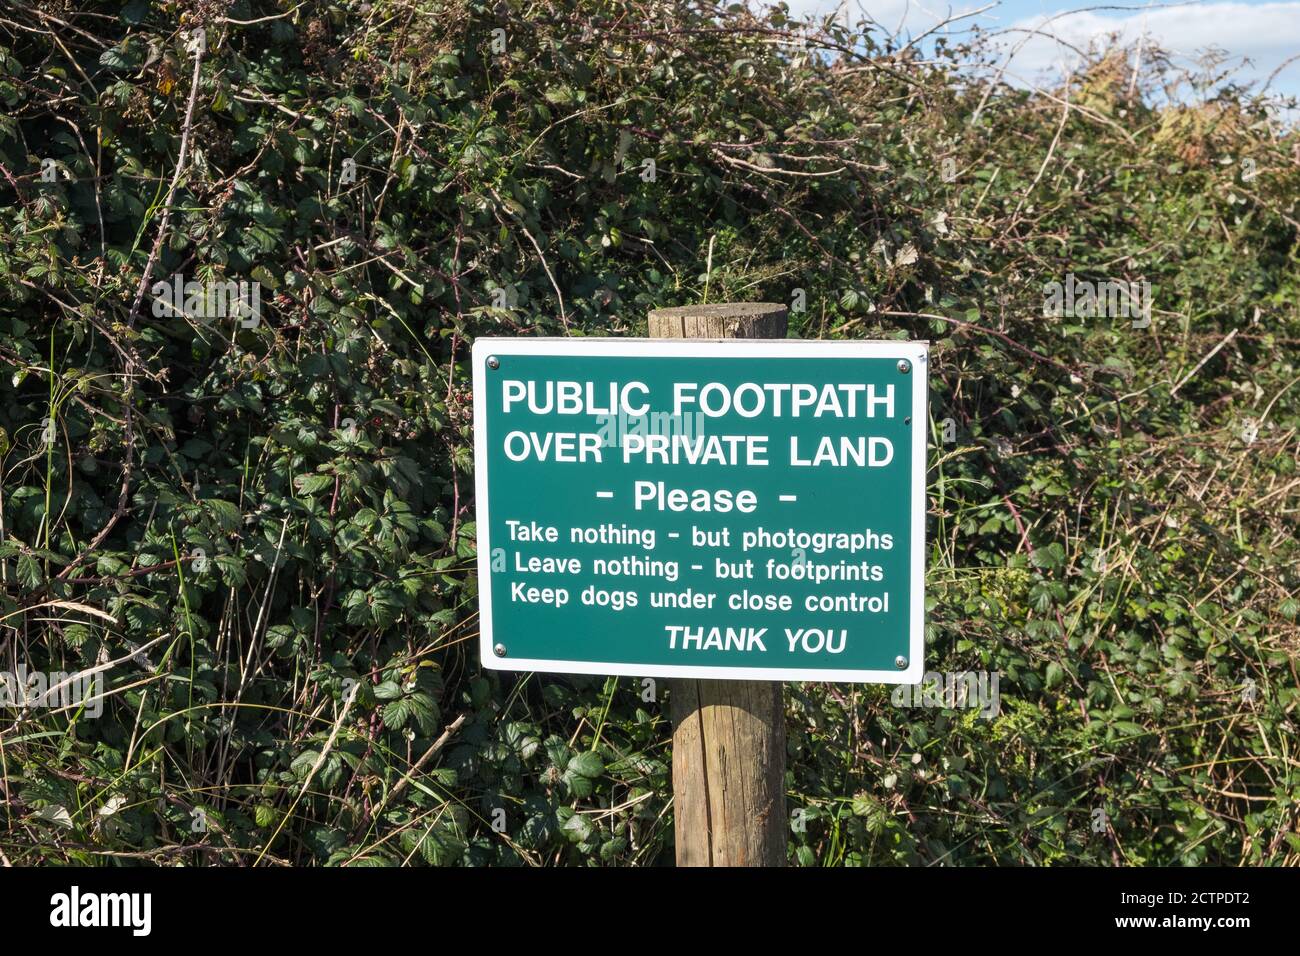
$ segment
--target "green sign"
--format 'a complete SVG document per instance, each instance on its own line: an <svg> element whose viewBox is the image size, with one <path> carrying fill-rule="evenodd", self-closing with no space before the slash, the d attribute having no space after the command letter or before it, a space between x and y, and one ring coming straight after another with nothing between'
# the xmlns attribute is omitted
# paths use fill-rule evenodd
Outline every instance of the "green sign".
<svg viewBox="0 0 1300 956"><path fill-rule="evenodd" d="M927 347L924 343L484 338L473 349L478 553L483 665L489 668L641 676L916 683L922 678Z"/></svg>

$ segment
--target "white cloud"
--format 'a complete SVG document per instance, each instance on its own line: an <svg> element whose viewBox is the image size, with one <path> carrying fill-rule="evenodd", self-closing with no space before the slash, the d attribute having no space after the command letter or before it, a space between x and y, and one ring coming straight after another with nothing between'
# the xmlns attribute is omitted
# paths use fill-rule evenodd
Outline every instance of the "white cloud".
<svg viewBox="0 0 1300 956"><path fill-rule="evenodd" d="M1083 49L1104 45L1113 34L1124 45L1145 36L1175 56L1185 66L1200 53L1214 46L1230 56L1230 64L1243 64L1239 80L1261 82L1293 55L1300 52L1300 0L1265 3L1205 2L1127 13L1113 13L1063 8L1056 13L1024 18L1008 24L1006 17L1010 3L953 25L954 32L976 23L993 32L1045 29L1066 42ZM919 35L948 15L949 0L847 0L854 15L862 8L892 32L902 23L904 35ZM1024 32L1005 32L1001 38L1008 50L1024 41L1009 70L1028 81L1049 74L1059 79L1061 62L1072 67L1078 56L1066 46L1045 37L1027 37ZM786 0L793 14L824 14L841 8L840 0ZM1272 92L1300 93L1300 59L1284 68L1273 83ZM978 10L986 2L951 3L955 12Z"/></svg>
<svg viewBox="0 0 1300 956"><path fill-rule="evenodd" d="M900 31L904 34L918 35L950 15L949 6L954 14L976 10L990 2L953 3L949 0L867 0L785 0L793 16L813 15L822 16L848 8L850 19L855 22L865 13L891 33Z"/></svg>
<svg viewBox="0 0 1300 956"><path fill-rule="evenodd" d="M1018 29L1042 29L1081 49L1105 44L1113 34L1121 44L1132 43L1145 36L1186 64L1211 46L1225 51L1236 64L1248 57L1254 63L1242 72L1242 78L1263 79L1300 49L1300 1L1257 4L1231 3L1209 3L1154 10L1114 17L1087 11L1023 19L1011 26ZM1068 47L1043 36L1030 37L1014 58L1012 68L1024 77L1046 72L1059 73L1060 62L1071 68L1079 57ZM1294 90L1300 77L1300 59L1274 83L1275 87ZM1010 33L1007 38L1008 46L1014 46L1027 36L1023 33Z"/></svg>

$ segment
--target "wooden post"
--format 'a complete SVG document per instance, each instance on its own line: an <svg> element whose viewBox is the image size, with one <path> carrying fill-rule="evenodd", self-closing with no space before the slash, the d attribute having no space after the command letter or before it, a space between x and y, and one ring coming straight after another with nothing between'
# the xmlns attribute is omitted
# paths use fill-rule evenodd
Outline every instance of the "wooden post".
<svg viewBox="0 0 1300 956"><path fill-rule="evenodd" d="M673 732L672 772L674 793L676 858L678 866L786 866L786 821L784 793L785 733L782 683L769 681L673 680L670 685ZM788 314L784 306L767 302L705 305L653 310L648 317L650 338L786 338Z"/></svg>

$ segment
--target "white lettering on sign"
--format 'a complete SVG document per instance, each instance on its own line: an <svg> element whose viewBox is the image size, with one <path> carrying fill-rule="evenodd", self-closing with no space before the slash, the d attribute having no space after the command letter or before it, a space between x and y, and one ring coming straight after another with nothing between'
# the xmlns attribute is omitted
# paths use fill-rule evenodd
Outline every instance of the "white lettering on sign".
<svg viewBox="0 0 1300 956"><path fill-rule="evenodd" d="M531 414L590 415L611 415L620 414L638 416L647 414L650 406L644 402L634 402L633 393L648 394L649 388L641 382L631 382L621 385L611 382L603 398L604 405L596 394L596 386L594 382L554 381L532 381L504 380L502 398L504 412L509 413L514 405L526 401L526 408Z"/></svg>
<svg viewBox="0 0 1300 956"><path fill-rule="evenodd" d="M744 513L752 513L758 504L754 491L744 490L735 493L726 489L719 490L667 488L664 482L636 481L634 487L634 498L636 510L641 510L643 505L650 503L660 511L681 512L713 512L726 513L735 510Z"/></svg>
<svg viewBox="0 0 1300 956"><path fill-rule="evenodd" d="M764 652L768 650L761 639L767 632L767 628L693 627L678 625L667 625L664 629L668 632L669 648L687 648L750 651L756 650Z"/></svg>
<svg viewBox="0 0 1300 956"><path fill-rule="evenodd" d="M878 405L884 407L884 417L894 417L894 384L885 385L884 394L877 394L875 384L847 383L829 383L821 386L805 383L744 383L732 389L721 383L676 382L673 387L674 414L681 414L689 408L697 408L708 417L721 417L733 411L744 418L754 418L766 414L776 418L793 417L875 418Z"/></svg>
<svg viewBox="0 0 1300 956"><path fill-rule="evenodd" d="M510 460L518 462L534 458L539 461L553 461L565 463L583 463L589 460L599 464L602 460L600 437L595 433L547 432L540 435L536 432L513 431L506 435L504 450Z"/></svg>
<svg viewBox="0 0 1300 956"><path fill-rule="evenodd" d="M790 436L790 465L795 466L819 466L825 464L836 466L883 467L891 463L894 456L893 444L889 439L876 436L841 436L837 443L829 436L821 436L811 460L800 453L799 436Z"/></svg>

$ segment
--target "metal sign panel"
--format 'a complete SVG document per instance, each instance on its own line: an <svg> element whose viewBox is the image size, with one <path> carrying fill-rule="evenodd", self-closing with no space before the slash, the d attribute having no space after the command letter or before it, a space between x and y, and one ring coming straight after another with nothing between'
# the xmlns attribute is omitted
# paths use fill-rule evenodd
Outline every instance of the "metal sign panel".
<svg viewBox="0 0 1300 956"><path fill-rule="evenodd" d="M473 348L478 557L483 665L496 669L675 677L917 683L923 674L924 547L928 348L919 342L481 338Z"/></svg>

